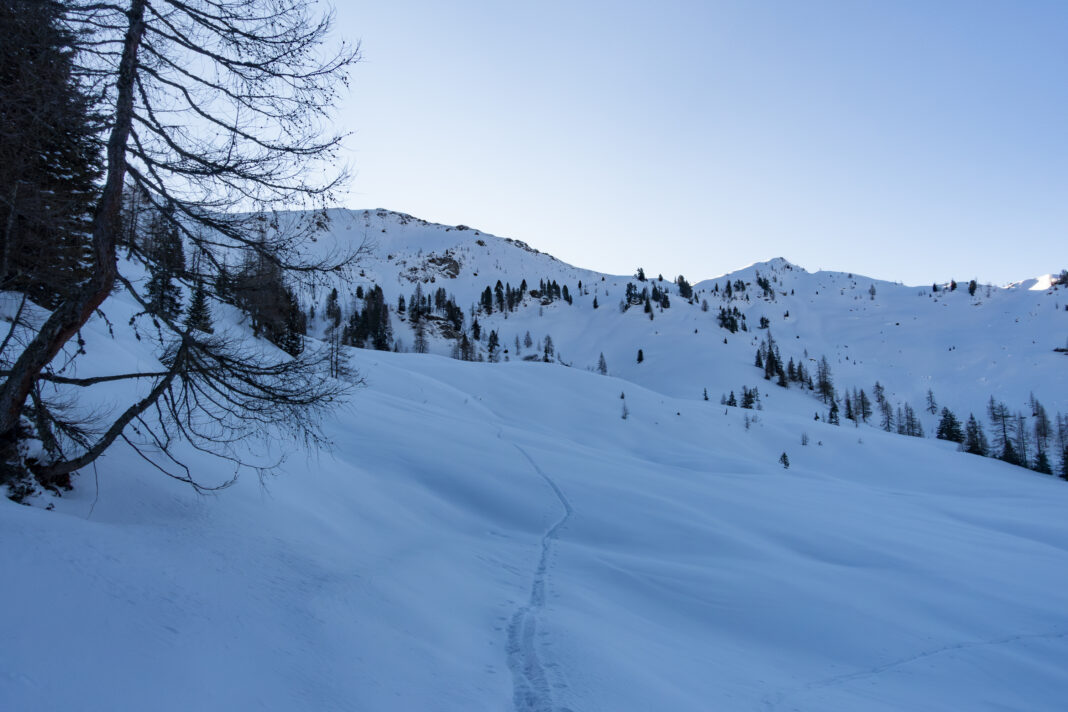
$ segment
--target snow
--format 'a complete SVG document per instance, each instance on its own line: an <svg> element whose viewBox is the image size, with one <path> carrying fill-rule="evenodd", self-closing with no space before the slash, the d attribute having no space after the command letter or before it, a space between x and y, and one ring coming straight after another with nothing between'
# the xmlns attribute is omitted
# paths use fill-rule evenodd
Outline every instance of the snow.
<svg viewBox="0 0 1068 712"><path fill-rule="evenodd" d="M828 354L839 386L880 382L919 409L928 386L951 407L980 410L991 393L1021 404L1032 390L1053 412L1068 405L1063 356L1051 351L1065 332L1064 295L1017 288L932 293L880 281L837 273L808 273L783 261L753 265L790 295L741 303L753 332L729 334L715 325L714 315L677 297L650 322L640 307L619 313L625 278L580 270L494 237L371 213L369 231L387 228L363 278L381 283L391 301L415 289L402 275L424 255L452 250L463 259L458 279L436 278L465 306L498 277L590 282L590 295L483 319L510 346L515 334L550 335L572 368L540 362L468 363L447 359L444 339L427 355L352 350L348 355L367 383L326 426L335 448L319 456L294 449L276 477L245 476L216 496L198 496L118 446L61 498L38 497L28 506L0 502L4 611L0 624L0 707L7 709L154 710L303 709L388 710L1060 710L1068 688L1061 661L1068 652L1068 487L1061 480L958 452L948 443L812 421L825 407L808 395L768 384L752 365L757 319L766 311L784 354ZM92 321L85 370L147 365L150 358L128 330ZM233 473L223 462L188 450L183 456L201 480L221 483ZM764 411L718 406L719 393L759 384ZM107 313L115 325L126 325L131 308L119 295ZM238 317L215 304L217 319L238 330ZM609 363L608 377L589 372L602 351ZM354 213L351 233L368 222ZM102 400L124 395L115 385Z"/></svg>

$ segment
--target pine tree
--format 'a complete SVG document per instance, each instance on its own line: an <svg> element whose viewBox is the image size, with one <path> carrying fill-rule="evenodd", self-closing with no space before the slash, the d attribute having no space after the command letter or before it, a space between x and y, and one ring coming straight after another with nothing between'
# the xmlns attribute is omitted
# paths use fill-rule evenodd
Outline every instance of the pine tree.
<svg viewBox="0 0 1068 712"><path fill-rule="evenodd" d="M1012 415L1005 404L997 401L991 395L988 405L988 416L991 422L994 452L998 458L1011 464L1019 464L1019 459L1009 431L1012 426Z"/></svg>
<svg viewBox="0 0 1068 712"><path fill-rule="evenodd" d="M1039 473L1048 474L1053 474L1051 464L1045 451L1041 450L1037 453L1033 466L1033 469Z"/></svg>
<svg viewBox="0 0 1068 712"><path fill-rule="evenodd" d="M420 319L415 323L414 352L422 354L428 353L429 349L429 345L427 335L427 327L425 319Z"/></svg>
<svg viewBox="0 0 1068 712"><path fill-rule="evenodd" d="M341 326L342 314L340 306L338 302L338 293L336 288L333 288L329 294L324 312L327 318L331 323L333 327ZM402 305L398 307L399 312L404 312ZM402 295L400 304L403 305L403 297Z"/></svg>
<svg viewBox="0 0 1068 712"><path fill-rule="evenodd" d="M599 358L597 368L597 372L602 375L607 375L608 370L605 358L603 352L601 352Z"/></svg>
<svg viewBox="0 0 1068 712"><path fill-rule="evenodd" d="M863 423L867 423L873 413L871 403L868 397L862 388L859 393L858 402L858 414Z"/></svg>
<svg viewBox="0 0 1068 712"><path fill-rule="evenodd" d="M194 286L192 299L189 307L185 323L188 328L208 333L212 333L213 331L210 308L208 303L206 291L201 280L198 279Z"/></svg>
<svg viewBox="0 0 1068 712"><path fill-rule="evenodd" d="M89 92L77 81L72 48L78 38L67 26L64 3L35 0L10 0L0 4L0 213L0 289L23 292L31 300L50 309L87 277L92 259L89 234L94 204L100 193L101 153L96 134L101 122L93 110Z"/></svg>
<svg viewBox="0 0 1068 712"><path fill-rule="evenodd" d="M941 417L936 430L936 438L959 443L963 443L965 439L959 420L956 417L947 407L943 407L941 413Z"/></svg>
<svg viewBox="0 0 1068 712"><path fill-rule="evenodd" d="M789 469L790 465L790 461L787 454L784 452L780 455L779 461L782 465L784 469Z"/></svg>
<svg viewBox="0 0 1068 712"><path fill-rule="evenodd" d="M927 412L933 415L937 412L937 406L933 392L931 389L928 389L926 396L926 408Z"/></svg>
<svg viewBox="0 0 1068 712"><path fill-rule="evenodd" d="M641 364L644 360L644 357L642 349L639 349L637 353L637 363Z"/></svg>
<svg viewBox="0 0 1068 712"><path fill-rule="evenodd" d="M986 456L990 452L985 435L981 426L973 414L970 414L965 429L963 448L965 452L982 456Z"/></svg>
<svg viewBox="0 0 1068 712"><path fill-rule="evenodd" d="M829 403L835 399L835 393L829 364L825 356L821 356L817 369L817 391L821 399L825 403Z"/></svg>
<svg viewBox="0 0 1068 712"><path fill-rule="evenodd" d="M150 274L150 278L146 290L149 309L152 313L174 319L181 312L181 290L176 281L181 278L185 271L185 264L183 246L173 213L173 208L165 211L155 211L148 228L148 233L143 250L147 258Z"/></svg>

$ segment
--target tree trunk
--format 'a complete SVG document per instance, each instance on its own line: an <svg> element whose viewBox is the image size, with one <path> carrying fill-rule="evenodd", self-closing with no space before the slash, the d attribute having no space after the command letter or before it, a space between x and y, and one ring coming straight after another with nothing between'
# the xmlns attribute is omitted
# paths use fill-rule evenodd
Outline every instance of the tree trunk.
<svg viewBox="0 0 1068 712"><path fill-rule="evenodd" d="M10 374L0 387L0 443L11 444L17 439L17 427L24 404L41 372L87 321L112 291L117 273L116 240L120 226L120 213L126 169L126 149L132 125L135 77L137 72L137 56L144 32L145 0L132 0L127 16L128 22L117 80L117 95L114 122L108 139L106 180L92 222L93 267L90 278L76 293L62 301L52 313L10 369Z"/></svg>

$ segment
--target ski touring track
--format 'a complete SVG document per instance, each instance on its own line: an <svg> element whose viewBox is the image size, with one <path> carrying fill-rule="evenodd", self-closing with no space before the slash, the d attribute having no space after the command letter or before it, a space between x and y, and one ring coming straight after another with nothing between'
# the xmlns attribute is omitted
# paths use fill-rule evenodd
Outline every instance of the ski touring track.
<svg viewBox="0 0 1068 712"><path fill-rule="evenodd" d="M1019 641L1061 639L1068 637L1068 633L1061 631L1048 633L1019 634L987 640L971 641L947 645L925 651L872 668L834 676L812 682L791 690L783 690L765 697L764 702L765 709L769 712L776 710L788 700L816 690L843 685L850 682L879 675L914 662L949 653L976 648L1007 645ZM800 709L793 705L790 709Z"/></svg>
<svg viewBox="0 0 1068 712"><path fill-rule="evenodd" d="M552 686L537 650L537 631L539 618L544 608L551 556L560 531L567 523L573 513L572 507L562 490L549 475L544 472L527 452L517 444L511 443L528 462L537 474L548 484L565 512L542 536L540 557L534 572L528 601L513 614L507 629L507 663L513 678L513 700L515 712L571 712L566 708L553 708Z"/></svg>

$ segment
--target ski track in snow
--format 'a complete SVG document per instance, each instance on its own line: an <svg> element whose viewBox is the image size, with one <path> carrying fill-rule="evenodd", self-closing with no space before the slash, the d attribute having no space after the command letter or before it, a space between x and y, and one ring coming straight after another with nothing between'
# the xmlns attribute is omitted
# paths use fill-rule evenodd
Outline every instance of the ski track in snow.
<svg viewBox="0 0 1068 712"><path fill-rule="evenodd" d="M558 485L541 469L530 455L519 445L512 443L549 486L564 509L564 515L542 536L540 557L534 573L528 602L516 611L508 625L507 658L508 665L513 677L513 701L516 712L553 712L552 687L537 650L537 622L545 603L549 564L554 543L562 527L567 523L573 512L571 505ZM556 712L569 712L565 707Z"/></svg>
<svg viewBox="0 0 1068 712"><path fill-rule="evenodd" d="M1020 634L989 640L965 642L940 647L897 660L872 668L839 675L808 683L792 690L780 691L765 698L765 709L772 712L785 703L788 698L812 691L836 686L853 681L875 676L899 667L921 660L950 652L974 648L1003 645L1024 640L1049 639L1059 639L1068 638L1068 632L1053 632L1049 633Z"/></svg>

